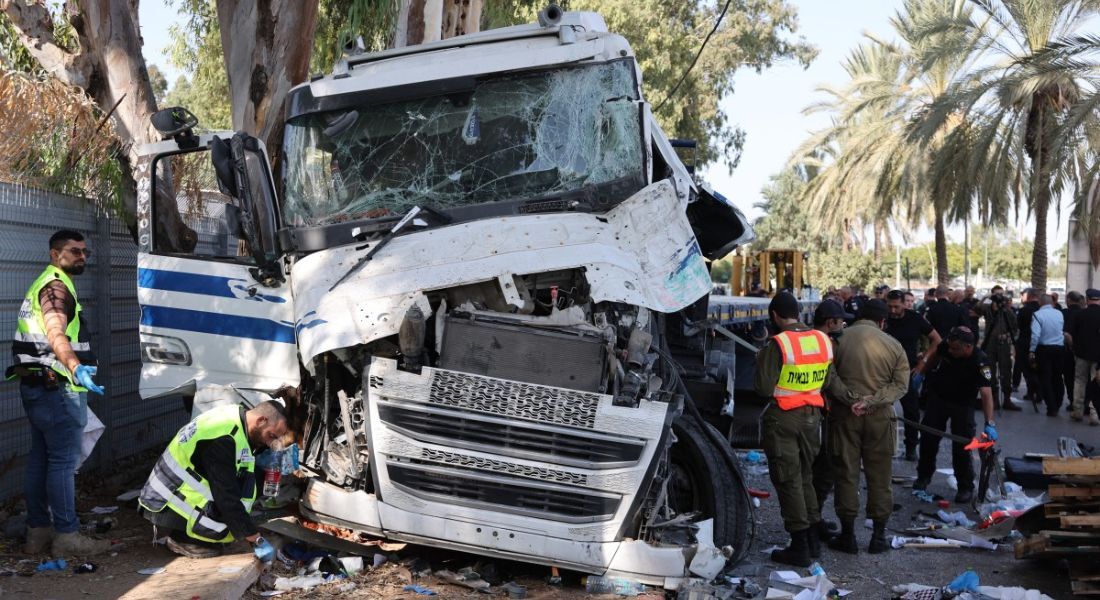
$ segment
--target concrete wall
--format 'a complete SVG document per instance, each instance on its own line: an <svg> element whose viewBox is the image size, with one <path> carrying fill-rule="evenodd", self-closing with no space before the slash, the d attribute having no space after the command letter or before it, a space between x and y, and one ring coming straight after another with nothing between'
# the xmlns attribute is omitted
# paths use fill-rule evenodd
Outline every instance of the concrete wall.
<svg viewBox="0 0 1100 600"><path fill-rule="evenodd" d="M10 344L16 326L17 312L28 287L49 261L48 238L56 229L67 228L82 232L92 253L85 273L73 279L92 334L92 346L100 361L97 381L108 390L105 397L89 393L89 405L107 428L82 472L111 467L112 461L163 445L188 419L177 397L142 402L137 392L141 366L137 331L139 310L136 299L136 246L123 222L96 210L87 200L0 183L0 372L12 364ZM15 382L1 382L0 387L0 500L22 493L23 463L30 441L30 431Z"/></svg>

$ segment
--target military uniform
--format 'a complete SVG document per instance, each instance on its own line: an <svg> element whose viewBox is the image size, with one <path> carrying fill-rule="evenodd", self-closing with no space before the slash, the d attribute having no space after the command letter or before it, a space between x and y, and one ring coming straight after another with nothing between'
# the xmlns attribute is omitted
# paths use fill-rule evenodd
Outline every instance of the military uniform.
<svg viewBox="0 0 1100 600"><path fill-rule="evenodd" d="M813 462L819 451L821 413L824 403L821 391L829 379L834 350L829 336L799 323L786 326L758 353L754 383L757 394L773 398L774 404L769 406L762 417L763 445L769 464L769 475L776 490L785 529L792 535L792 546L806 544L811 526L815 526L821 519L817 497L813 484ZM786 561L773 554L773 560Z"/></svg>
<svg viewBox="0 0 1100 600"><path fill-rule="evenodd" d="M985 319L986 325L981 347L989 359L992 376L992 390L995 407L999 403L1001 408L1012 409L1018 408L1011 402L1012 378L1012 351L1017 332L1017 318L1005 306L995 310L989 304L979 304L977 309Z"/></svg>
<svg viewBox="0 0 1100 600"><path fill-rule="evenodd" d="M848 532L850 542L843 550L854 551L853 523L859 512L859 477L862 464L867 486L866 516L871 518L882 535L893 506L891 487L892 461L896 444L896 427L893 420L893 404L907 393L909 388L910 370L906 352L898 341L881 330L876 322L866 319L857 321L845 332L845 343L838 348L834 370L848 391L846 397L836 399L830 414L829 441L832 466L836 478L834 504L843 529L840 542ZM851 406L866 397L867 413L859 417L852 412ZM871 551L884 551L887 547L883 538L880 548Z"/></svg>

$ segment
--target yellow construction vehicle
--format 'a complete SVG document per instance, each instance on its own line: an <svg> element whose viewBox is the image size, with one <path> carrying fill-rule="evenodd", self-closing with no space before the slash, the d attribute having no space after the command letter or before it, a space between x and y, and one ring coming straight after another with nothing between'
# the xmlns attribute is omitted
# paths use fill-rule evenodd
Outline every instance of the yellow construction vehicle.
<svg viewBox="0 0 1100 600"><path fill-rule="evenodd" d="M808 291L807 283L804 277L804 266L808 253L800 250L790 249L766 249L768 250L749 251L744 255L738 253L733 256L730 282L731 296L773 296L777 290L788 289L800 298L804 297L804 289Z"/></svg>

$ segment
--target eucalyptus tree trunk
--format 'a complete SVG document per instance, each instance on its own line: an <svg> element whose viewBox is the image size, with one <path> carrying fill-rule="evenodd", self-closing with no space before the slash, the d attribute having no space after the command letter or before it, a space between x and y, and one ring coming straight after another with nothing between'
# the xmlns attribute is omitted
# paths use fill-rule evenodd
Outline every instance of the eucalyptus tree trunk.
<svg viewBox="0 0 1100 600"><path fill-rule="evenodd" d="M483 0L401 0L398 19L392 47L403 47L436 41L479 31L480 20L483 6Z"/></svg>
<svg viewBox="0 0 1100 600"><path fill-rule="evenodd" d="M936 280L938 285L948 285L950 278L948 266L947 245L945 227L945 221L943 210L938 206L934 206L936 271Z"/></svg>
<svg viewBox="0 0 1100 600"><path fill-rule="evenodd" d="M246 132L263 141L274 164L281 159L286 99L291 88L307 79L319 0L262 0L257 2L230 0L217 0L217 12L230 92L230 101L233 129ZM276 174L280 170L273 164Z"/></svg>
<svg viewBox="0 0 1100 600"><path fill-rule="evenodd" d="M53 17L47 4L38 0L0 0L0 8L9 18L22 44L50 75L85 91L114 123L121 147L116 156L122 168L121 205L127 225L136 234L136 184L138 163L135 149L138 145L159 140L159 135L150 123L150 116L156 109L156 101L142 54L137 2L126 0L68 0L63 9L77 36L79 47L72 51L54 37ZM160 247L189 252L197 241L197 234L182 221L173 197L157 197L155 232Z"/></svg>

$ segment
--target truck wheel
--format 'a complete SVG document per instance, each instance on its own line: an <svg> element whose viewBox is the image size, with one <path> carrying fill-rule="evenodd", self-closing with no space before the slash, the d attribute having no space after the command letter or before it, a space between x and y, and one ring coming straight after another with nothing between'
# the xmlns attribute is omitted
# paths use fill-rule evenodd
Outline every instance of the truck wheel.
<svg viewBox="0 0 1100 600"><path fill-rule="evenodd" d="M740 473L734 471L736 460L727 444L719 448L692 417L684 415L674 421L672 427L677 440L670 450L668 496L669 505L676 513L701 512L700 520L714 518L714 544L719 547L730 545L740 554L743 547L747 544L753 516L747 493Z"/></svg>

